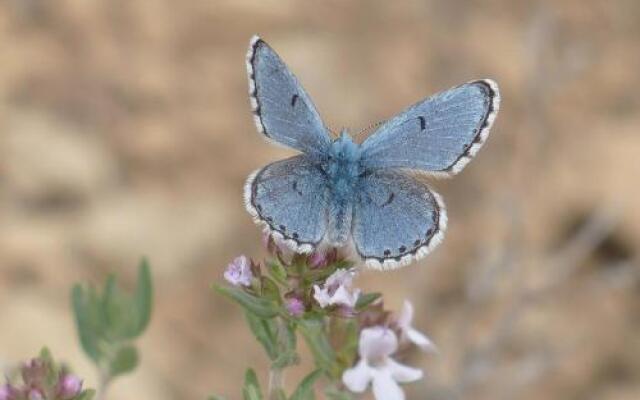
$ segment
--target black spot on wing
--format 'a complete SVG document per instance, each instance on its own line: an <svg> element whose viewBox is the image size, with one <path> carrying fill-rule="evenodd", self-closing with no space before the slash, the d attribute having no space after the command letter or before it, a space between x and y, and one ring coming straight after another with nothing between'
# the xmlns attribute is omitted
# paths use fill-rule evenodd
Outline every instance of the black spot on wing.
<svg viewBox="0 0 640 400"><path fill-rule="evenodd" d="M301 196L303 195L302 190L301 192L298 188L298 182L296 181L294 181L292 185L293 190Z"/></svg>
<svg viewBox="0 0 640 400"><path fill-rule="evenodd" d="M291 107L294 107L299 97L297 94L294 94L291 99Z"/></svg>
<svg viewBox="0 0 640 400"><path fill-rule="evenodd" d="M390 204L393 200L395 196L395 193L392 192L388 198L381 206L382 207L384 207Z"/></svg>

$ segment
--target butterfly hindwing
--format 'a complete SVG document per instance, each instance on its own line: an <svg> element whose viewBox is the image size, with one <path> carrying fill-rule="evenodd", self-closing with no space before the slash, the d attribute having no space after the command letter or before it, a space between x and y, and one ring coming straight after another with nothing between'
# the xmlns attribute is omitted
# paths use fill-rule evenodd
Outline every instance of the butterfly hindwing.
<svg viewBox="0 0 640 400"><path fill-rule="evenodd" d="M312 251L323 238L326 232L328 205L328 190L327 181L314 162L307 155L300 155L272 163L257 171L249 177L245 186L245 200L247 208L256 221L262 223L275 239L283 242L297 252L306 253Z"/></svg>
<svg viewBox="0 0 640 400"><path fill-rule="evenodd" d="M369 173L361 178L355 202L352 230L353 239L356 251L369 267L380 269L388 269L405 265L428 254L442 239L446 225L446 211L439 195L414 177L402 172L394 171L377 170Z"/></svg>
<svg viewBox="0 0 640 400"><path fill-rule="evenodd" d="M327 149L331 141L330 137L323 123L310 98L286 65L272 48L255 35L251 42L247 57L247 70L249 78L249 89L251 102L257 129L268 138L283 145L311 154L319 154Z"/></svg>
<svg viewBox="0 0 640 400"><path fill-rule="evenodd" d="M362 143L363 164L370 168L410 168L436 174L450 175L459 172L478 151L486 139L499 107L500 98L497 84L489 79L470 82L435 95L415 104L385 123Z"/></svg>

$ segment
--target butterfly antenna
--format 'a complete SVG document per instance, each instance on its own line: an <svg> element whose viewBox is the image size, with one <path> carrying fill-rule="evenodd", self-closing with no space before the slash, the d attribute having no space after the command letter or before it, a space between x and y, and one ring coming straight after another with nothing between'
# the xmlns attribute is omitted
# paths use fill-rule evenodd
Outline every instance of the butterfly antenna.
<svg viewBox="0 0 640 400"><path fill-rule="evenodd" d="M367 133L380 126L386 122L386 120L382 120L372 124L365 128L359 131L354 137L356 138L365 133Z"/></svg>

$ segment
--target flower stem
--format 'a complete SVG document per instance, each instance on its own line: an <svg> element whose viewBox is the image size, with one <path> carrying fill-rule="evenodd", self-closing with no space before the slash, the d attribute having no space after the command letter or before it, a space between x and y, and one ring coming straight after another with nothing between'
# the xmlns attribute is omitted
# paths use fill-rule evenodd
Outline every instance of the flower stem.
<svg viewBox="0 0 640 400"><path fill-rule="evenodd" d="M282 368L277 368L271 367L269 374L269 379L268 386L269 384L268 395L268 400L281 400L285 397L283 396L284 390L284 372Z"/></svg>
<svg viewBox="0 0 640 400"><path fill-rule="evenodd" d="M95 400L105 400L106 398L106 393L111 380L107 373L100 371L99 381L96 395Z"/></svg>
<svg viewBox="0 0 640 400"><path fill-rule="evenodd" d="M287 399L284 390L284 370L281 366L276 366L272 364L269 371L268 389L267 400L280 400ZM280 344L286 342L286 330L285 321L281 318L277 318L277 342Z"/></svg>

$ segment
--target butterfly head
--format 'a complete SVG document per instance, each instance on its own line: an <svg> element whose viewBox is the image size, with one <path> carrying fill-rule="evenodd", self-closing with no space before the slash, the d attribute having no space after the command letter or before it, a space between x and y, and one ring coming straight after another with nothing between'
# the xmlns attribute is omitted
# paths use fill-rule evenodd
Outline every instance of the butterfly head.
<svg viewBox="0 0 640 400"><path fill-rule="evenodd" d="M360 150L359 145L354 142L346 129L343 129L339 137L333 140L328 156L330 160L334 160L342 162L357 162L360 156Z"/></svg>

